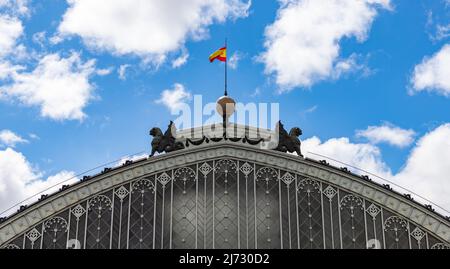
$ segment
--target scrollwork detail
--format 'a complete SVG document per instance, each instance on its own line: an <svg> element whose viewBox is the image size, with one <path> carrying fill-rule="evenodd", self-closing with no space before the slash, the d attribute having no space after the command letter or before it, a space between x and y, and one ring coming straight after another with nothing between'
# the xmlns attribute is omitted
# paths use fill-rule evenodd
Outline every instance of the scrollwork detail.
<svg viewBox="0 0 450 269"><path fill-rule="evenodd" d="M188 167L178 168L174 173L174 180L180 180L184 182L197 179L196 178L196 174L194 170Z"/></svg>
<svg viewBox="0 0 450 269"><path fill-rule="evenodd" d="M22 249L20 247L14 244L9 244L5 246L1 249Z"/></svg>
<svg viewBox="0 0 450 269"><path fill-rule="evenodd" d="M297 192L304 191L308 193L315 192L316 192L320 193L321 191L320 183L316 181L309 178L305 178L298 183L297 188Z"/></svg>
<svg viewBox="0 0 450 269"><path fill-rule="evenodd" d="M397 216L392 216L387 219L386 219L384 223L384 227L385 231L393 231L398 232L401 230L407 231L408 229L408 225L406 220Z"/></svg>
<svg viewBox="0 0 450 269"><path fill-rule="evenodd" d="M150 190L153 194L155 190L155 187L152 181L148 179L144 178L137 181L132 184L132 190L133 194L135 192L145 193L146 190Z"/></svg>
<svg viewBox="0 0 450 269"><path fill-rule="evenodd" d="M112 202L110 198L104 195L99 195L89 200L88 204L89 208L88 209L89 211L93 211L98 214L102 214L100 213L104 210L111 210L112 208Z"/></svg>
<svg viewBox="0 0 450 269"><path fill-rule="evenodd" d="M259 169L256 174L256 181L258 181L262 180L268 182L272 180L277 180L278 178L278 173L275 169L268 167L264 167L260 169Z"/></svg>
<svg viewBox="0 0 450 269"><path fill-rule="evenodd" d="M60 217L55 217L51 219L46 221L44 224L44 231L47 232L54 232L55 234L59 232L67 232L68 224L66 220L64 218Z"/></svg>
<svg viewBox="0 0 450 269"><path fill-rule="evenodd" d="M348 209L353 212L353 210L358 209L364 210L363 201L362 199L352 194L350 194L343 197L340 202L341 210L346 209Z"/></svg>
<svg viewBox="0 0 450 269"><path fill-rule="evenodd" d="M435 244L430 248L433 249L450 249L450 245L449 244L441 243L437 243Z"/></svg>
<svg viewBox="0 0 450 269"><path fill-rule="evenodd" d="M237 165L235 161L228 159L224 159L216 162L215 167L215 172L219 174L223 173L228 174L233 173L233 174L237 173Z"/></svg>

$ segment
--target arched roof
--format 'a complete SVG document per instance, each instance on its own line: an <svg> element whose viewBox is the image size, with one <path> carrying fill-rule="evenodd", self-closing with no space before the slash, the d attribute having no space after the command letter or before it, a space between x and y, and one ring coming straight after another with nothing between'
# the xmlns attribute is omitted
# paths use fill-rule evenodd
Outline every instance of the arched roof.
<svg viewBox="0 0 450 269"><path fill-rule="evenodd" d="M132 163L110 170L106 169L103 173L86 179L62 190L34 204L15 214L0 224L0 246L9 242L14 238L28 230L37 224L82 201L127 182L170 169L181 167L201 161L205 161L220 158L227 158L254 162L262 165L279 169L321 181L378 204L407 219L442 241L450 244L450 224L449 220L413 200L374 182L367 178L361 177L344 170L331 166L325 163L303 158L289 154L259 148L246 144L226 141L193 147L153 157Z"/></svg>

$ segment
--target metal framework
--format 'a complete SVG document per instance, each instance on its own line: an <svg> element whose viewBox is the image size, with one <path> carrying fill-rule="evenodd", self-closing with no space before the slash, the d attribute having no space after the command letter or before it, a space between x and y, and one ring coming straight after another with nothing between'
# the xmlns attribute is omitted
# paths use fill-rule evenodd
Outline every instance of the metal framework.
<svg viewBox="0 0 450 269"><path fill-rule="evenodd" d="M376 248L409 249L433 249L450 248L448 242L439 238L421 225L381 204L340 185L307 174L280 168L244 158L215 157L182 165L176 165L169 169L161 169L107 188L92 196L88 196L42 220L2 244L0 248L15 249L55 249L59 248L114 249L175 249L216 248L233 249L237 248L328 249Z"/></svg>
<svg viewBox="0 0 450 269"><path fill-rule="evenodd" d="M272 248L293 249L385 248L402 249L435 249L450 248L449 241L444 239L446 230L426 224L430 217L424 216L421 222L414 219L419 211L413 205L409 213L401 214L401 203L406 204L404 200L386 195L381 199L382 192L374 188L371 196L363 191L367 189L346 173L329 173L326 165L315 166L291 159L282 165L283 159L262 151L250 158L253 149L234 149L236 154L225 154L226 147L218 147L214 156L203 149L196 152L195 160L182 163L181 158L189 159L189 155L177 153L171 158L169 154L151 168L138 170L137 165L122 169L120 177L124 179L117 183L108 183L106 176L81 185L77 190L78 200L70 205L57 207L58 196L54 200L49 214L28 226L17 224L21 221L33 223L30 217L38 211L40 216L46 215L44 201L37 204L30 210L0 225L0 248L15 249L95 248L110 249L171 249L218 248L268 249ZM108 176L112 181L120 175ZM83 198L83 189L87 194Z"/></svg>

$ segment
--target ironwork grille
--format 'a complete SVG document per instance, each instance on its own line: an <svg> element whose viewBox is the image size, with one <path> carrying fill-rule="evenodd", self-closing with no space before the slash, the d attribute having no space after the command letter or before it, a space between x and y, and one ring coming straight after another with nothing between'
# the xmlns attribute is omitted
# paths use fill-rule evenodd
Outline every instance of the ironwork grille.
<svg viewBox="0 0 450 269"><path fill-rule="evenodd" d="M303 248L337 249L342 248L430 248L434 249L449 248L448 244L439 240L415 223L401 217L374 202L314 178L238 159L216 159L160 172L127 182L81 202L45 220L3 245L3 248L51 249L56 248L83 248L158 249L181 248L185 249L202 248L252 248Z"/></svg>

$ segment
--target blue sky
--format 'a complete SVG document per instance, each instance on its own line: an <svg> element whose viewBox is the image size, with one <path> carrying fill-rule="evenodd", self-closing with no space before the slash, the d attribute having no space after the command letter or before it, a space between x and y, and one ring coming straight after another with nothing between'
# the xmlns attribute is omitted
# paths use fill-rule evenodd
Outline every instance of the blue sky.
<svg viewBox="0 0 450 269"><path fill-rule="evenodd" d="M53 182L134 153L149 150L148 130L155 125L164 129L172 118L169 104L157 103L163 91L173 94L175 83L181 84L186 95L202 94L204 102L214 102L223 92L223 66L218 63L210 64L207 57L228 38L228 56L238 55L237 66L229 69L229 92L238 102L280 102L280 117L288 128L299 125L303 130L306 150L337 158L349 164L364 168L413 188L449 209L450 182L445 178L449 169L443 161L450 156L450 63L450 47L450 2L445 0L308 1L304 0L262 1L229 0L191 1L192 9L180 7L190 1L147 1L127 1L126 11L122 1L65 1L61 0L19 1L0 0L0 34L10 43L0 41L0 70L4 75L0 75L0 181L14 193L0 201L20 199ZM429 175L415 164L424 157L432 163L433 172ZM415 183L429 176L432 187L425 190ZM172 63L183 54L186 61L177 68ZM14 190L20 185L33 187L26 191ZM55 91L63 102L51 101ZM81 98L83 104L74 104L71 100ZM64 64L68 68L63 72L58 64ZM188 97L175 102L190 102ZM11 172L14 166L23 173ZM125 70L123 77L119 75L121 67ZM47 80L41 79L45 74L50 74ZM61 76L57 84L54 76ZM74 86L67 91L63 86ZM140 10L143 14L132 16ZM66 93L72 97L64 99Z"/></svg>

